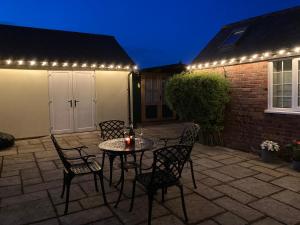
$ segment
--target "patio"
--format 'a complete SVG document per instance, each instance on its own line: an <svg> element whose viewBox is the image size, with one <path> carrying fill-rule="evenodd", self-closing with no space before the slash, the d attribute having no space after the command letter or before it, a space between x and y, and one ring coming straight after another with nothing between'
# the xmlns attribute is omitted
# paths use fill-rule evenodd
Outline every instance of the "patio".
<svg viewBox="0 0 300 225"><path fill-rule="evenodd" d="M17 141L15 147L0 152L0 166L1 170L0 187L0 223L5 225L14 224L52 224L97 224L128 225L147 224L147 197L142 189L137 184L136 199L133 212L129 213L129 198L131 194L133 172L126 173L124 195L118 208L114 208L112 203L117 200L118 192L116 188L108 186L107 179L108 175L107 160L105 165L104 174L106 178L105 186L109 207L104 206L101 193L95 192L93 176L84 176L80 179L75 178L71 187L69 214L63 215L64 201L60 196L62 181L62 165L49 137ZM275 225L282 224L300 224L300 173L294 172L288 163L264 164L256 155L221 147L208 147L196 143L192 155L198 188L194 190L189 168L183 170L182 182L184 186L186 206L190 224L212 225L219 224L231 225L248 224L260 225L265 224ZM157 194L153 209L153 224L170 224L177 225L184 224L179 193L178 189L169 188L164 205L161 201L161 195ZM91 132L58 136L59 142L65 145L75 146L84 144L89 147L89 153L98 155L100 163L102 154L97 146L100 141L98 132ZM170 124L166 125L148 126L144 128L144 136L155 139L161 136L167 136L171 137L180 133L184 124ZM114 182L120 177L117 167L114 171ZM152 161L148 152L144 161L147 165Z"/></svg>

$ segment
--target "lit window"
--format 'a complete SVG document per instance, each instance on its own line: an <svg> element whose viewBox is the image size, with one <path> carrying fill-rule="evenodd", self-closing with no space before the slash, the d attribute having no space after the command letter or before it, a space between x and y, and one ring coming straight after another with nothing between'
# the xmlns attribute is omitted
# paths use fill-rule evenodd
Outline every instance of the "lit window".
<svg viewBox="0 0 300 225"><path fill-rule="evenodd" d="M247 28L248 27L243 27L238 29L237 29L231 32L230 34L225 40L222 44L222 47L230 46L236 44L241 38L245 32Z"/></svg>
<svg viewBox="0 0 300 225"><path fill-rule="evenodd" d="M278 61L270 62L269 69L269 96L268 111L277 112L295 112L300 113L300 58L296 58L294 59L280 60Z"/></svg>

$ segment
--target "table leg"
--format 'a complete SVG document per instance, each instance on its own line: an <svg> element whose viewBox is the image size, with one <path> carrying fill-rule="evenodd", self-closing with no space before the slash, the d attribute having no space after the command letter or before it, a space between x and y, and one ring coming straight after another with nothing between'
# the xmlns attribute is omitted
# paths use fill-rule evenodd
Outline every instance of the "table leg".
<svg viewBox="0 0 300 225"><path fill-rule="evenodd" d="M118 205L120 201L121 197L123 193L124 183L124 168L123 155L120 155L121 167L121 175L120 179L121 185L119 195L116 203L115 204L114 208L115 206L115 208L119 206Z"/></svg>

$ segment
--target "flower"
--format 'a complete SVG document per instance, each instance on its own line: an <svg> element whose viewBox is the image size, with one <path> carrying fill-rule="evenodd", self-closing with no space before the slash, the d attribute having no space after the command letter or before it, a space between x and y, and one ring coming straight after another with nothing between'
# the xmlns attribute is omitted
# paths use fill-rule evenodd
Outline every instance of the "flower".
<svg viewBox="0 0 300 225"><path fill-rule="evenodd" d="M260 144L262 145L260 145L262 150L274 151L278 152L280 149L280 148L278 144L278 143L268 140L265 140L265 141ZM300 140L299 143L300 145Z"/></svg>

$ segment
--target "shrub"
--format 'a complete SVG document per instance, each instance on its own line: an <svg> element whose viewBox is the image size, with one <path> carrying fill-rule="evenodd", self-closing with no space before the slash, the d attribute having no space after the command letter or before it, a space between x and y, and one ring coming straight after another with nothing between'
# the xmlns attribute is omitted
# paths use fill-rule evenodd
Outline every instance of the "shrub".
<svg viewBox="0 0 300 225"><path fill-rule="evenodd" d="M224 114L226 103L229 103L229 83L221 74L215 73L193 72L195 73L184 73L173 76L166 84L166 100L169 107L176 112L180 119L187 121L193 121L200 124L203 137L203 142L206 144L217 144L221 141L220 134L224 127Z"/></svg>

